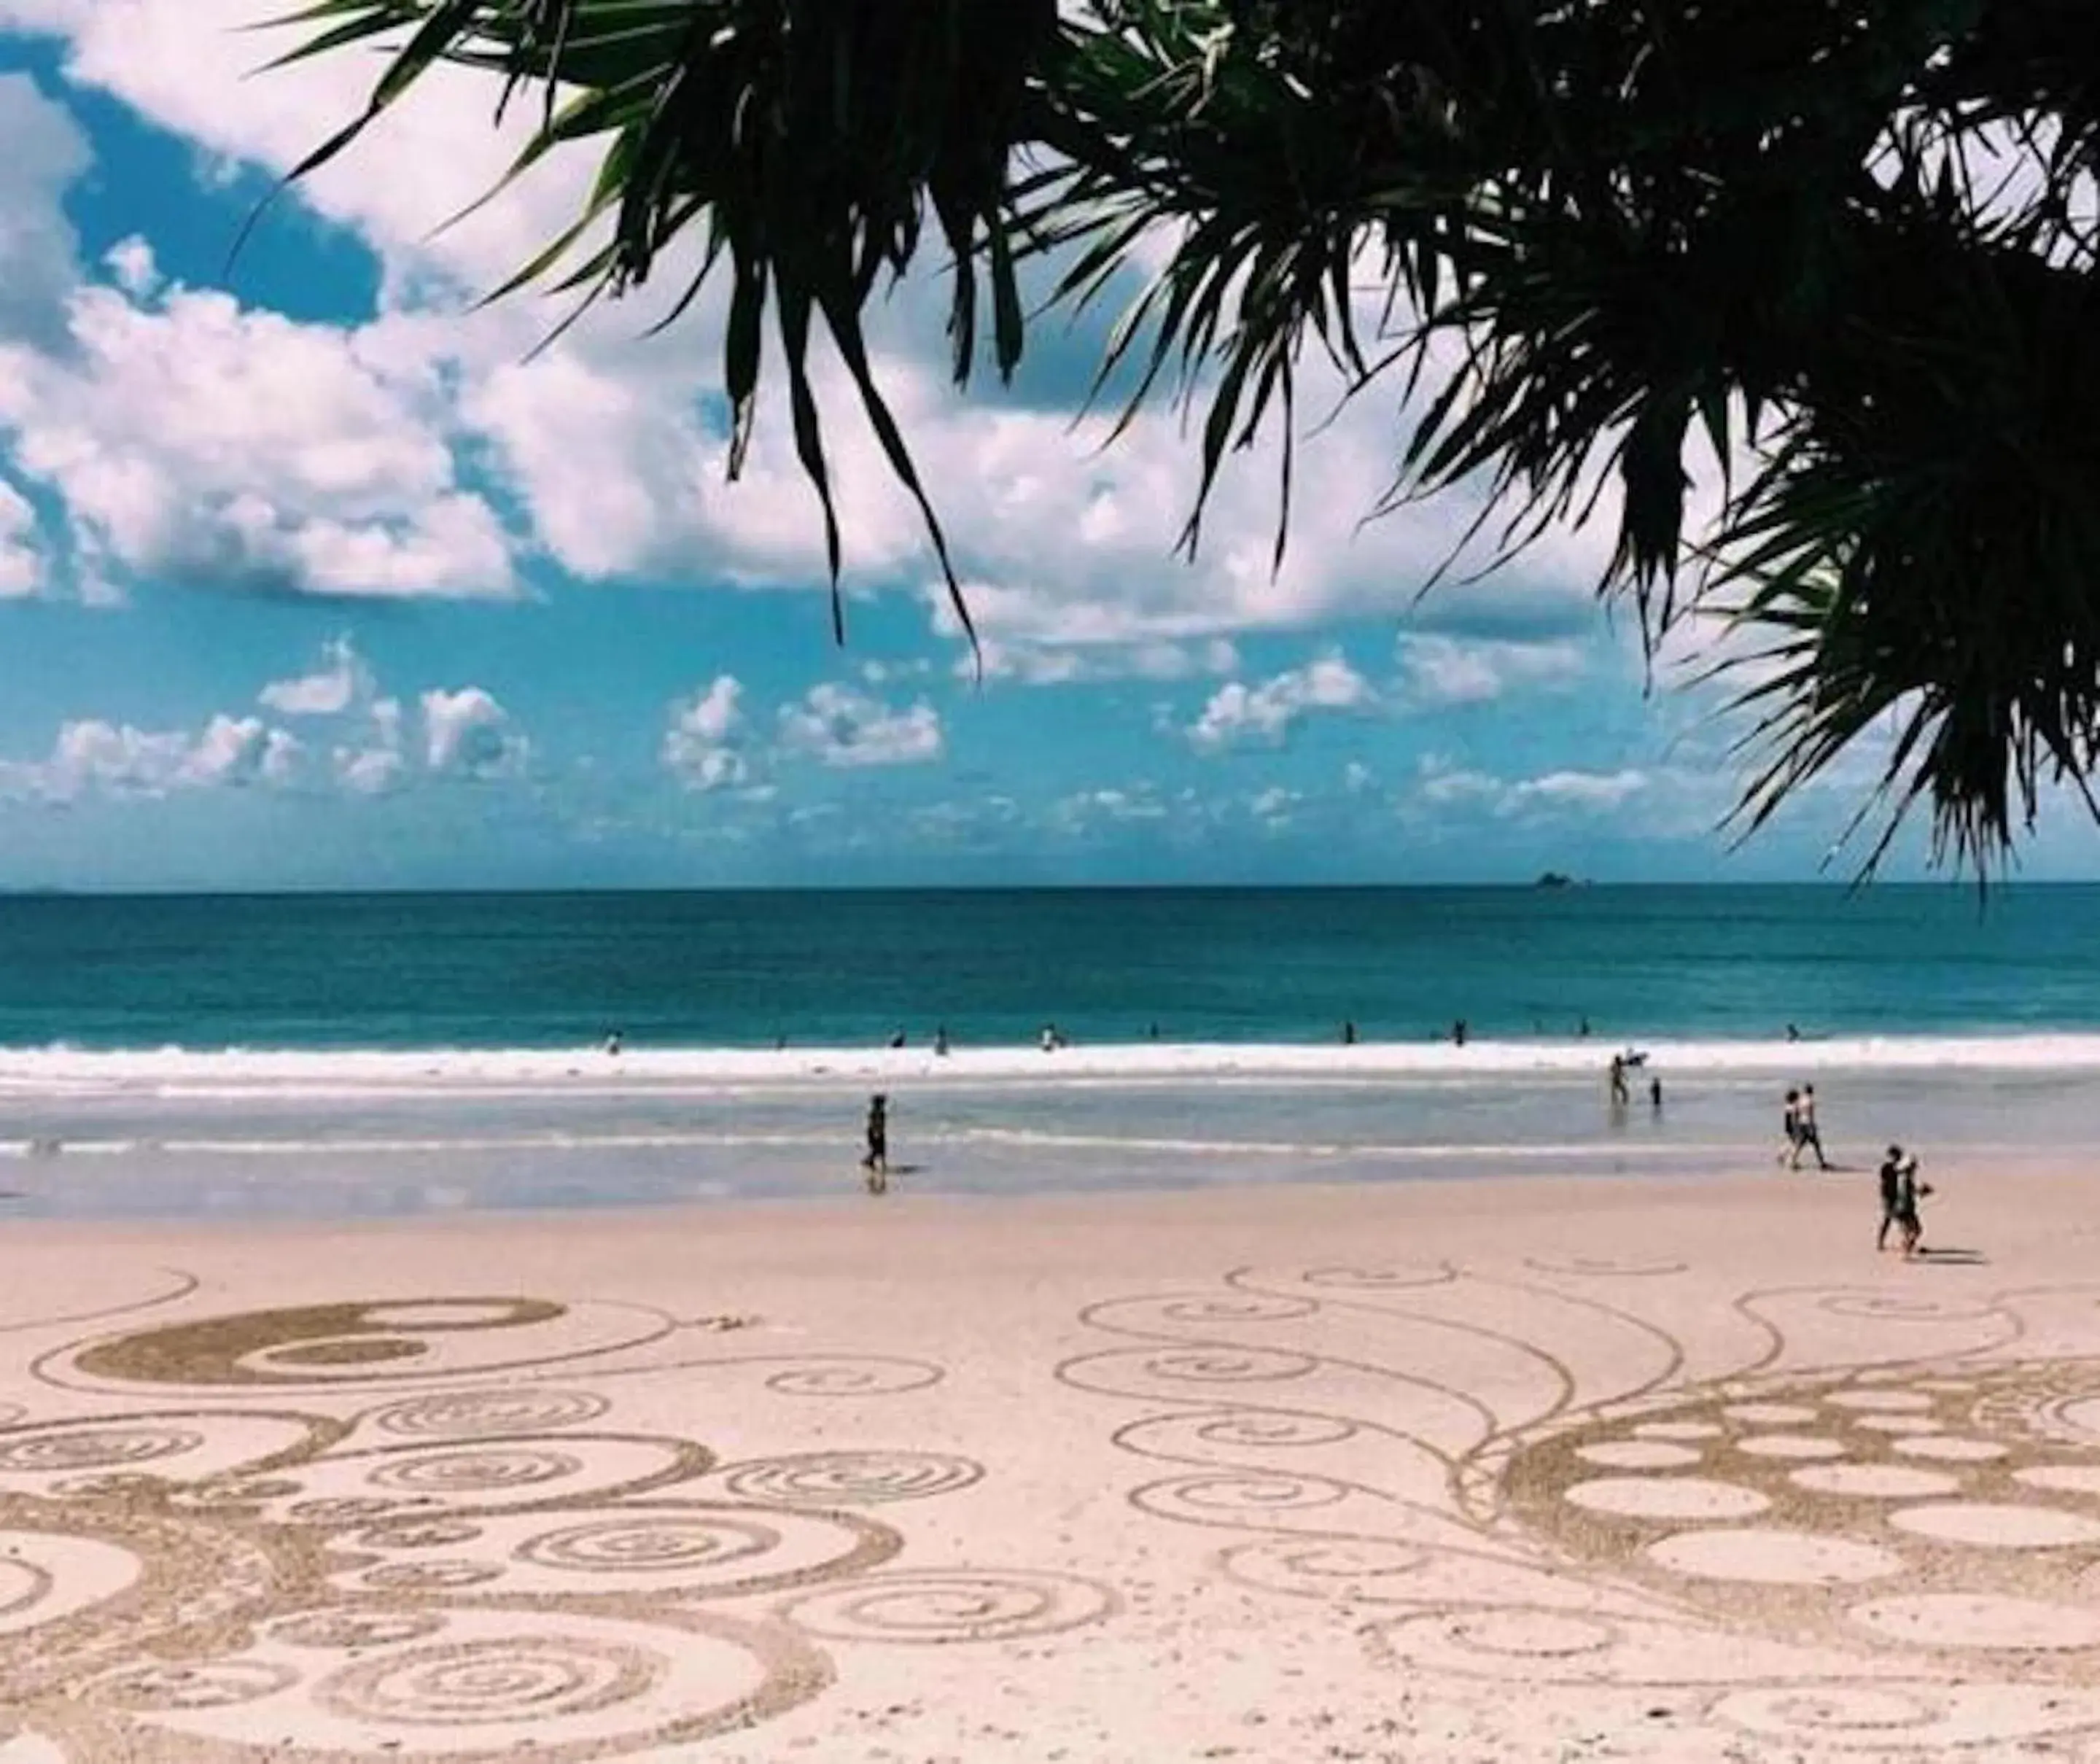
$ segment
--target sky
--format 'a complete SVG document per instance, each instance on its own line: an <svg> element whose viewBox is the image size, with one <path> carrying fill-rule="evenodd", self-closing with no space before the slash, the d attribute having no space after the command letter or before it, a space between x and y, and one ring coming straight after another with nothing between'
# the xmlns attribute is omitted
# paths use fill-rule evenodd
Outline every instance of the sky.
<svg viewBox="0 0 2100 1764"><path fill-rule="evenodd" d="M232 248L280 174L363 102L375 64L362 54L258 75L285 38L242 29L284 7L268 0L0 0L0 888L157 889L1525 881L1549 868L1603 881L1809 880L1852 871L1829 852L1873 775L1864 755L1747 845L1721 827L1745 774L1719 694L1680 648L1650 668L1630 614L1595 598L1607 531L1556 532L1491 576L1424 589L1478 512L1462 493L1370 521L1405 428L1392 396L1306 404L1291 549L1275 570L1276 452L1258 448L1229 468L1193 562L1174 552L1193 496L1193 436L1163 409L1110 445L1084 394L1114 311L1043 325L1012 388L948 386L938 276L906 283L877 316L878 368L938 505L982 639L982 673L947 613L932 553L828 360L819 366L845 519L845 646L833 644L821 526L778 404L768 398L744 478L726 485L718 306L710 298L660 337L650 299L608 304L541 349L565 308L532 294L479 304L571 217L591 166L558 158L456 227L441 225L496 184L518 140L474 76L440 76L325 174L269 205L237 255ZM2100 875L2100 841L2075 812L2055 809L2027 853L2030 875ZM1918 842L1904 843L1890 873L1917 873Z"/></svg>

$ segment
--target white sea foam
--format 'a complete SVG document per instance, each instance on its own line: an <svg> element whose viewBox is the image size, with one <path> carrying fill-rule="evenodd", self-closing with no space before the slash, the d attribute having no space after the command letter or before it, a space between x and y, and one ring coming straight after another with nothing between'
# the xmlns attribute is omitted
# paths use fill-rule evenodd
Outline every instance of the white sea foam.
<svg viewBox="0 0 2100 1764"><path fill-rule="evenodd" d="M1616 1050L1607 1042L1475 1041L1461 1048L1447 1043L1309 1046L1156 1043L1070 1047L1049 1054L1026 1047L962 1048L943 1058L923 1047L899 1050L631 1048L615 1057L600 1050L306 1050L218 1049L85 1050L64 1046L0 1050L0 1095L19 1098L142 1095L205 1101L442 1096L593 1096L644 1092L723 1094L915 1080L990 1087L1173 1085L1193 1081L1299 1085L1430 1083L1598 1074ZM1662 1041L1644 1043L1648 1069L1670 1076L1694 1074L1794 1078L1835 1072L2054 1074L2100 1073L2100 1034L1871 1037L1812 1041Z"/></svg>

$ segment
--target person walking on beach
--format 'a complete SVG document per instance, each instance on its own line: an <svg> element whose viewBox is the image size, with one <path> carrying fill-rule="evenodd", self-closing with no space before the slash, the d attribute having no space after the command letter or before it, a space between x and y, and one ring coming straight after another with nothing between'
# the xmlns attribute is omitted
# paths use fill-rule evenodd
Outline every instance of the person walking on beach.
<svg viewBox="0 0 2100 1764"><path fill-rule="evenodd" d="M1790 1088L1785 1092L1783 1129L1785 1144L1775 1161L1783 1165L1789 1164L1790 1160L1798 1166L1800 1129L1799 1094L1798 1089Z"/></svg>
<svg viewBox="0 0 2100 1764"><path fill-rule="evenodd" d="M1794 1144L1792 1167L1798 1169L1803 1150L1812 1149L1817 1158L1819 1169L1826 1171L1830 1168L1821 1143L1816 1115L1814 1087L1811 1085L1804 1087L1799 1095L1795 1117Z"/></svg>
<svg viewBox="0 0 2100 1764"><path fill-rule="evenodd" d="M1877 1239L1877 1253L1886 1252L1890 1228L1902 1226L1902 1188L1904 1165L1904 1149L1899 1144L1890 1144L1878 1174L1882 1217Z"/></svg>
<svg viewBox="0 0 2100 1764"><path fill-rule="evenodd" d="M1663 1085L1659 1076L1651 1078L1649 1087L1649 1099L1653 1114L1659 1118L1663 1110Z"/></svg>
<svg viewBox="0 0 2100 1764"><path fill-rule="evenodd" d="M1626 1075L1626 1062L1622 1054L1614 1054L1611 1060L1608 1074L1609 1100L1614 1110L1623 1109L1630 1102L1630 1091Z"/></svg>
<svg viewBox="0 0 2100 1764"><path fill-rule="evenodd" d="M1919 1181L1917 1159L1913 1153L1904 1159L1899 1172L1898 1197L1899 1221L1903 1234L1903 1255L1908 1260L1922 1252L1920 1200L1932 1192L1930 1185Z"/></svg>
<svg viewBox="0 0 2100 1764"><path fill-rule="evenodd" d="M877 1094L871 1097L865 1124L866 1151L862 1163L869 1193L878 1195L886 1193L889 1173L887 1152L888 1126L888 1101L885 1095Z"/></svg>

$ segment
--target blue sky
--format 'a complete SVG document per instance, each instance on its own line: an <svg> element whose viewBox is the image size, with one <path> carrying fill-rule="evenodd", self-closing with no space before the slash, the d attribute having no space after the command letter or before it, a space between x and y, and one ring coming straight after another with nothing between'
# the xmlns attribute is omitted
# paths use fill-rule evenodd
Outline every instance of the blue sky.
<svg viewBox="0 0 2100 1764"><path fill-rule="evenodd" d="M957 399L944 387L938 284L904 289L881 320L883 369L940 503L986 642L982 686L946 616L922 536L829 374L848 524L849 646L832 646L817 516L776 409L766 409L748 481L726 489L712 312L651 342L646 306L607 310L535 356L555 310L533 300L470 308L562 220L585 168L559 163L461 227L432 229L489 184L506 157L479 86L439 82L346 163L273 209L237 261L227 249L271 179L359 101L369 66L339 62L258 80L257 0L0 0L0 887L231 888L1524 880L1549 867L1611 880L1814 877L1868 774L1864 759L1740 852L1715 829L1736 783L1713 695L1648 679L1629 619L1611 620L1590 594L1607 536L1558 534L1491 580L1417 595L1474 510L1449 501L1365 526L1401 427L1390 404L1361 402L1308 442L1290 561L1273 576L1273 461L1247 459L1229 478L1194 565L1171 555L1190 492L1190 441L1164 413L1110 451L1078 408L1101 329L1045 331L1016 390ZM2100 874L2090 830L2059 810L2029 856L2036 875Z"/></svg>

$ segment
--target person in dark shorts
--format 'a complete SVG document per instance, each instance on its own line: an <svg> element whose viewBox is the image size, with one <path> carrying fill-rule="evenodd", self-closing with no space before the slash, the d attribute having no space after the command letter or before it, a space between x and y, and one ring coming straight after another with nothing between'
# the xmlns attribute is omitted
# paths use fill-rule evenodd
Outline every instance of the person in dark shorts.
<svg viewBox="0 0 2100 1764"><path fill-rule="evenodd" d="M1798 1097L1795 1114L1793 1167L1798 1168L1802 1153L1812 1149L1817 1159L1819 1170L1828 1171L1829 1167L1820 1137L1814 1086L1803 1086Z"/></svg>
<svg viewBox="0 0 2100 1764"><path fill-rule="evenodd" d="M1877 1252L1885 1252L1890 1228L1902 1224L1902 1184L1904 1158L1901 1145L1891 1144L1878 1173L1882 1216L1877 1241Z"/></svg>
<svg viewBox="0 0 2100 1764"><path fill-rule="evenodd" d="M1786 1146L1780 1152L1776 1161L1783 1165L1792 1162L1798 1165L1800 1142L1799 1092L1798 1089L1790 1089L1786 1092L1783 1128Z"/></svg>
<svg viewBox="0 0 2100 1764"><path fill-rule="evenodd" d="M871 1097L865 1126L866 1151L862 1163L870 1193L880 1194L886 1192L889 1175L887 1154L888 1105L886 1095L877 1094Z"/></svg>

